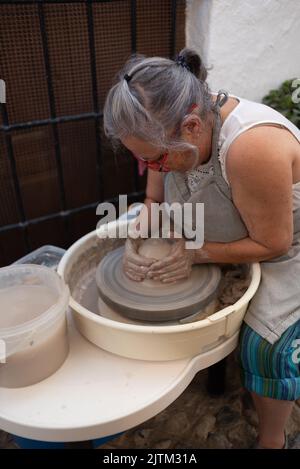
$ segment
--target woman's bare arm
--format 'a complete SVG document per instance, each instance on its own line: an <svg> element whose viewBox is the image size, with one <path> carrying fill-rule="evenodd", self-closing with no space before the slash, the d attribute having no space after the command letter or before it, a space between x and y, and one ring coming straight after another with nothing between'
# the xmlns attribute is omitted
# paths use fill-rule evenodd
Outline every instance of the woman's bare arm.
<svg viewBox="0 0 300 469"><path fill-rule="evenodd" d="M145 200L149 199L151 201L160 203L164 201L164 178L163 173L149 169L148 170L147 180L146 193L146 198Z"/></svg>
<svg viewBox="0 0 300 469"><path fill-rule="evenodd" d="M292 242L293 236L292 191L292 157L284 139L281 141L278 134L280 130L272 127L258 127L248 131L237 139L231 146L227 158L226 170L232 191L233 200L249 232L249 237L230 243L214 243L208 242L197 252L196 257L197 262L209 262L232 263L261 261L270 259L287 252Z"/></svg>
<svg viewBox="0 0 300 469"><path fill-rule="evenodd" d="M144 206L141 211L139 215L134 223L134 225L138 227L139 231L143 237L147 237L149 233L150 226L151 220L151 204L156 202L157 203L163 202L164 198L164 184L163 173L155 171L148 169L146 191L146 196L144 202ZM148 227L145 233L143 227Z"/></svg>

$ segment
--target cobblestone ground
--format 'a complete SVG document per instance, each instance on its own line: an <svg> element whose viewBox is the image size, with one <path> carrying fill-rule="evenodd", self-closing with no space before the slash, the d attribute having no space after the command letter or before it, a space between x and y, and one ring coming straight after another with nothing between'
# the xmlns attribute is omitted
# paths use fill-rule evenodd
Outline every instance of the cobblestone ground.
<svg viewBox="0 0 300 469"><path fill-rule="evenodd" d="M191 383L178 399L158 415L144 423L124 433L120 437L100 447L104 449L149 448L153 449L222 448L228 449L233 448L249 448L255 440L257 435L257 417L251 401L250 395L242 388L239 376L239 372L235 352L228 357L227 376L226 380L227 386L226 392L220 397L212 397L207 394L206 388L207 370L199 372ZM294 407L287 429L290 447L300 449L300 400L298 400ZM0 448L12 448L16 447L10 435L4 432L0 432Z"/></svg>

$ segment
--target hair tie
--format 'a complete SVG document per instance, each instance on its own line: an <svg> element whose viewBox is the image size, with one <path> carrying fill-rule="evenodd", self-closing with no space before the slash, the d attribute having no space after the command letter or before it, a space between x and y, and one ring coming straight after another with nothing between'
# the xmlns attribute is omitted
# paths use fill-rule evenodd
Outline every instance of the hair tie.
<svg viewBox="0 0 300 469"><path fill-rule="evenodd" d="M124 77L124 78L128 83L132 78L133 77L128 74L125 74Z"/></svg>
<svg viewBox="0 0 300 469"><path fill-rule="evenodd" d="M183 57L185 56L179 55L176 60L175 63L178 65L182 66L182 67L187 69L188 71L192 71L191 70L187 63L186 64L186 59Z"/></svg>

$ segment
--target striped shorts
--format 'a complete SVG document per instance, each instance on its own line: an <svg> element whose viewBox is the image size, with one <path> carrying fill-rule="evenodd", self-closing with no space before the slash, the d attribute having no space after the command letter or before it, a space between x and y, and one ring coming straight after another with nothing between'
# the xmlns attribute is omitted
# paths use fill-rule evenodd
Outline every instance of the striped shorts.
<svg viewBox="0 0 300 469"><path fill-rule="evenodd" d="M285 331L278 341L271 345L244 322L242 326L240 336L240 361L243 385L246 389L259 395L276 399L292 401L299 399L300 395L300 319Z"/></svg>

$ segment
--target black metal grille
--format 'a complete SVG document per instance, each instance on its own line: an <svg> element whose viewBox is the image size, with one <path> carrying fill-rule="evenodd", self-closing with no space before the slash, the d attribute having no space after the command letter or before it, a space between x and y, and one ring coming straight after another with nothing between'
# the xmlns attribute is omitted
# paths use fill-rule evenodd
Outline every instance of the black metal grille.
<svg viewBox="0 0 300 469"><path fill-rule="evenodd" d="M0 210L0 265L5 265L38 246L50 243L65 247L97 224L95 208L103 199L117 202L118 193L127 193L129 201L142 200L146 179L139 177L134 159L124 157L115 159L102 131L102 108L112 77L132 52L172 57L184 44L185 0L57 0L0 0L0 78L6 80L7 104L0 104L0 181L1 187Z"/></svg>

